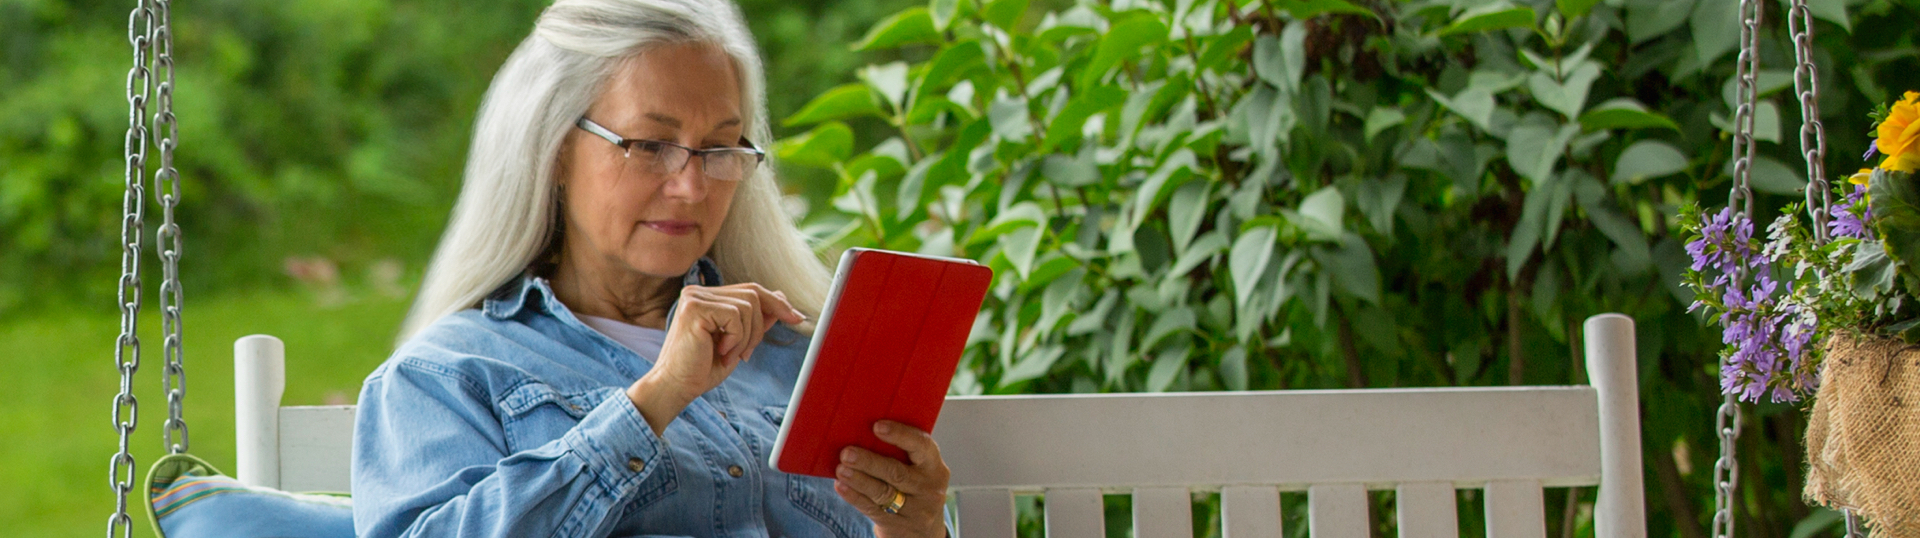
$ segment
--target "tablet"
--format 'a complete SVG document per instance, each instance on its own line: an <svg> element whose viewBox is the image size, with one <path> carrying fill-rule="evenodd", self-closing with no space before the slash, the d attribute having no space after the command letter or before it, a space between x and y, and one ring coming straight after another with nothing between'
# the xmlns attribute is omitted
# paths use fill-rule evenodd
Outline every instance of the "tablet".
<svg viewBox="0 0 1920 538"><path fill-rule="evenodd" d="M839 463L839 451L852 444L907 462L905 451L880 440L871 430L874 422L887 418L931 433L970 332L992 278L992 270L974 261L879 250L854 248L843 254L770 457L772 466L784 472L832 478Z"/></svg>

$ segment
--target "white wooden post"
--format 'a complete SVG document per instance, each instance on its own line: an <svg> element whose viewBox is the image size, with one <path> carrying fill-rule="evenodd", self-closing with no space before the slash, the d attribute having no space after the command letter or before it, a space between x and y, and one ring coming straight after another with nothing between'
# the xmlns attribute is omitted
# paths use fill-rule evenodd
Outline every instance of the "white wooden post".
<svg viewBox="0 0 1920 538"><path fill-rule="evenodd" d="M1047 489L1045 500L1045 535L1049 538L1105 538L1104 504L1101 490L1092 488Z"/></svg>
<svg viewBox="0 0 1920 538"><path fill-rule="evenodd" d="M1590 383L1597 389L1602 465L1602 473L1594 515L1596 536L1600 538L1645 538L1646 532L1642 478L1642 454L1638 398L1635 330L1632 318L1619 314L1603 314L1588 318L1584 323L1585 357Z"/></svg>
<svg viewBox="0 0 1920 538"><path fill-rule="evenodd" d="M250 335L236 340L234 347L235 418L236 438L236 477L241 483L252 486L278 488L280 484L280 468L278 444L278 426L279 408L284 390L284 345L281 340L269 335Z"/></svg>
<svg viewBox="0 0 1920 538"><path fill-rule="evenodd" d="M1432 481L1403 483L1397 486L1395 499L1399 538L1458 538L1458 522L1454 486L1451 482Z"/></svg>

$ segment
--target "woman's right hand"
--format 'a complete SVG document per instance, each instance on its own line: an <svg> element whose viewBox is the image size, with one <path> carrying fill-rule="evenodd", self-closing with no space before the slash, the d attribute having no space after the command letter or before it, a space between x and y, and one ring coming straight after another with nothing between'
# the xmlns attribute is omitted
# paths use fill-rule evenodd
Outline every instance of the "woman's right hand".
<svg viewBox="0 0 1920 538"><path fill-rule="evenodd" d="M657 435L691 402L726 379L741 362L747 359L776 320L798 325L805 320L805 316L790 304L783 293L769 290L754 282L715 287L690 285L683 288L659 356L652 369L627 389L627 394Z"/></svg>

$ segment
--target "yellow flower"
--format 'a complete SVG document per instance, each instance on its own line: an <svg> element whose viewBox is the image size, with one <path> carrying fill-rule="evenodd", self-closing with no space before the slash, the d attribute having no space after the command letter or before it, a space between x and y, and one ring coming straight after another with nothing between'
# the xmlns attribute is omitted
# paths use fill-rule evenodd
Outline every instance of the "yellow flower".
<svg viewBox="0 0 1920 538"><path fill-rule="evenodd" d="M1863 168L1848 178L1849 183L1856 185L1868 185L1873 169L1871 168Z"/></svg>
<svg viewBox="0 0 1920 538"><path fill-rule="evenodd" d="M1887 156L1881 167L1892 171L1911 172L1920 167L1920 120L1920 98L1920 92L1909 91L1904 94L1903 99L1893 105L1887 118L1879 125L1876 146L1879 152Z"/></svg>

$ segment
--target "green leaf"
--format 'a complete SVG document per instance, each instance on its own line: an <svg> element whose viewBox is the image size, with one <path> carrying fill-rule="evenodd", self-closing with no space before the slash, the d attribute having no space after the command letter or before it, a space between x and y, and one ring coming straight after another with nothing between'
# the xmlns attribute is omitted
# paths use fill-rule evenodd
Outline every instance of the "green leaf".
<svg viewBox="0 0 1920 538"><path fill-rule="evenodd" d="M957 14L963 9L963 5L969 5L968 0L931 0L928 9L930 17L936 31L945 32Z"/></svg>
<svg viewBox="0 0 1920 538"><path fill-rule="evenodd" d="M1066 351L1066 347L1057 344L1038 347L1023 355L1012 367L1007 369L999 381L999 385L1003 387L1043 377Z"/></svg>
<svg viewBox="0 0 1920 538"><path fill-rule="evenodd" d="M912 7L895 14L873 26L863 39L851 48L860 51L894 48L909 44L924 43L937 43L943 40L927 8L923 7Z"/></svg>
<svg viewBox="0 0 1920 538"><path fill-rule="evenodd" d="M1556 6L1559 12L1567 18L1572 19L1583 17L1589 12L1592 7L1598 3L1598 0L1556 0Z"/></svg>
<svg viewBox="0 0 1920 538"><path fill-rule="evenodd" d="M991 133L1002 140L1018 142L1024 140L1033 133L1033 126L1028 114L1027 102L1023 99L1012 97L1003 97L994 100L989 106L988 116L992 129Z"/></svg>
<svg viewBox="0 0 1920 538"><path fill-rule="evenodd" d="M1507 138L1506 157L1516 173L1531 180L1537 185L1544 183L1552 174L1554 168L1565 152L1566 146L1580 131L1577 125L1560 125L1545 114L1535 112L1528 115L1513 127Z"/></svg>
<svg viewBox="0 0 1920 538"><path fill-rule="evenodd" d="M1212 259L1217 254L1225 250L1230 246L1226 235L1217 229L1203 234L1192 242L1178 257L1168 273L1174 275L1184 275Z"/></svg>
<svg viewBox="0 0 1920 538"><path fill-rule="evenodd" d="M1755 190L1775 194L1800 194L1807 183L1800 172L1770 157L1760 155L1753 157L1752 169L1748 184ZM1734 174L1733 163L1729 162L1722 171L1730 177Z"/></svg>
<svg viewBox="0 0 1920 538"><path fill-rule="evenodd" d="M1244 347L1236 346L1223 354L1220 360L1218 372L1224 385L1229 389L1235 391L1244 391L1249 389L1248 354Z"/></svg>
<svg viewBox="0 0 1920 538"><path fill-rule="evenodd" d="M1579 117L1591 87L1601 74L1600 65L1590 62L1581 64L1568 74L1564 81L1556 81L1549 73L1537 71L1528 78L1528 85L1535 99L1543 106L1561 113L1570 120Z"/></svg>
<svg viewBox="0 0 1920 538"><path fill-rule="evenodd" d="M820 168L830 168L835 164L845 160L850 156L853 146L853 132L846 124L836 121L831 121L816 127L807 133L774 142L774 149L777 156L784 162Z"/></svg>
<svg viewBox="0 0 1920 538"><path fill-rule="evenodd" d="M1199 166L1196 156L1190 149L1181 148L1163 162L1136 191L1132 209L1131 228L1136 228L1168 198L1174 190L1193 177L1193 168Z"/></svg>
<svg viewBox="0 0 1920 538"><path fill-rule="evenodd" d="M1346 14L1374 16L1373 12L1355 5L1344 0L1268 0L1269 4L1287 13L1291 18L1304 20L1323 14Z"/></svg>
<svg viewBox="0 0 1920 538"><path fill-rule="evenodd" d="M791 127L833 120L840 120L867 115L884 117L884 113L874 99L873 93L867 86L860 84L846 84L834 88L816 97L783 122L783 125Z"/></svg>
<svg viewBox="0 0 1920 538"><path fill-rule="evenodd" d="M1262 35L1254 42L1253 67L1256 75L1269 84L1289 94L1297 94L1305 68L1305 45L1306 29L1303 23L1296 21L1284 28L1278 37L1271 35Z"/></svg>
<svg viewBox="0 0 1920 538"><path fill-rule="evenodd" d="M1730 1L1705 0L1696 3L1688 20L1691 28L1692 43L1699 65L1712 65L1719 57L1735 49L1740 38L1741 26L1739 7L1740 2Z"/></svg>
<svg viewBox="0 0 1920 538"><path fill-rule="evenodd" d="M1578 120L1584 130L1593 131L1612 129L1627 129L1660 128L1679 131L1679 126L1670 119L1660 113L1649 111L1638 102L1630 98L1617 98L1608 101L1581 115Z"/></svg>
<svg viewBox="0 0 1920 538"><path fill-rule="evenodd" d="M1114 86L1101 86L1086 90L1072 97L1061 111L1050 120L1040 151L1046 153L1081 135L1082 128L1092 115L1109 110L1124 104L1128 96L1126 91Z"/></svg>
<svg viewBox="0 0 1920 538"><path fill-rule="evenodd" d="M1653 0L1628 3L1627 10L1626 30L1631 44L1636 44L1668 34L1686 23L1693 8L1696 0Z"/></svg>
<svg viewBox="0 0 1920 538"><path fill-rule="evenodd" d="M1368 113L1363 127L1364 139L1370 142L1380 132L1392 127L1405 123L1406 115L1398 109L1391 107L1377 107Z"/></svg>
<svg viewBox="0 0 1920 538"><path fill-rule="evenodd" d="M1254 39L1253 27L1249 25L1238 25L1226 32L1207 39L1195 67L1196 71L1220 70L1224 67L1237 64L1239 52Z"/></svg>
<svg viewBox="0 0 1920 538"><path fill-rule="evenodd" d="M1615 164L1610 180L1615 183L1639 184L1651 179L1665 176L1685 171L1688 166L1688 160L1684 154L1670 144L1655 140L1647 139L1636 142L1621 153Z"/></svg>
<svg viewBox="0 0 1920 538"><path fill-rule="evenodd" d="M1299 218L1297 224L1306 231L1310 239L1322 241L1338 241L1343 233L1345 198L1336 188L1327 185L1302 200L1298 212Z"/></svg>
<svg viewBox="0 0 1920 538"><path fill-rule="evenodd" d="M1534 24L1535 13L1531 7L1517 6L1505 1L1497 1L1466 10L1447 27L1439 33L1442 37L1470 33L1477 33L1509 28L1519 28L1530 27Z"/></svg>
<svg viewBox="0 0 1920 538"><path fill-rule="evenodd" d="M1028 0L990 0L984 7L981 14L987 21L997 27L1010 33L1023 16L1028 7Z"/></svg>
<svg viewBox="0 0 1920 538"><path fill-rule="evenodd" d="M904 62L892 62L884 65L870 65L861 69L858 73L859 78L863 81L897 110L904 102L908 86L908 65Z"/></svg>
<svg viewBox="0 0 1920 538"><path fill-rule="evenodd" d="M944 88L963 77L972 70L985 65L985 57L983 48L977 40L966 40L945 47L929 64L922 76L920 91L923 96L926 92Z"/></svg>
<svg viewBox="0 0 1920 538"><path fill-rule="evenodd" d="M1156 356L1149 372L1146 387L1148 392L1164 392L1170 388L1180 373L1184 372L1192 351L1191 344L1170 349Z"/></svg>
<svg viewBox="0 0 1920 538"><path fill-rule="evenodd" d="M1168 339L1184 333L1190 333L1197 328L1197 318L1192 309L1187 307L1178 307L1156 317L1141 344L1141 350L1152 350Z"/></svg>
<svg viewBox="0 0 1920 538"><path fill-rule="evenodd" d="M1489 131L1491 127L1491 120L1495 105L1493 93L1487 89L1478 87L1468 87L1451 97L1445 96L1430 88L1426 89L1427 94L1438 103L1462 117L1483 131Z"/></svg>
<svg viewBox="0 0 1920 538"><path fill-rule="evenodd" d="M1100 173L1092 158L1094 152L1082 151L1084 158L1075 158L1070 156L1057 154L1049 155L1041 162L1041 174L1052 183L1064 187L1079 187L1097 184L1101 179Z"/></svg>
<svg viewBox="0 0 1920 538"><path fill-rule="evenodd" d="M1911 284L1920 268L1920 188L1916 187L1912 174L1876 169L1869 181L1869 199L1876 229L1884 241L1887 254L1902 263L1902 276Z"/></svg>
<svg viewBox="0 0 1920 538"><path fill-rule="evenodd" d="M1078 87L1092 87L1099 83L1116 65L1139 54L1143 47L1160 44L1166 40L1169 30L1163 22L1154 17L1135 17L1114 25L1095 47L1094 54L1085 66L1077 82Z"/></svg>
<svg viewBox="0 0 1920 538"><path fill-rule="evenodd" d="M1244 230L1234 242L1229 255L1229 271L1232 277L1236 293L1236 304L1244 308L1255 292L1256 285L1272 260L1277 242L1277 228L1272 226L1260 226Z"/></svg>
<svg viewBox="0 0 1920 538"><path fill-rule="evenodd" d="M1190 182L1177 189L1169 201L1168 210L1170 231L1176 252L1184 252L1206 216L1211 194L1211 184L1204 182Z"/></svg>
<svg viewBox="0 0 1920 538"><path fill-rule="evenodd" d="M1000 236L999 241L1003 253L1020 278L1024 280L1030 275L1037 251L1043 235L1040 227L1022 227Z"/></svg>
<svg viewBox="0 0 1920 538"><path fill-rule="evenodd" d="M1371 249L1359 235L1350 232L1343 235L1336 247L1314 247L1314 260L1329 274L1335 286L1349 296L1377 305L1380 299L1380 274Z"/></svg>
<svg viewBox="0 0 1920 538"><path fill-rule="evenodd" d="M1829 21L1839 26L1848 33L1852 32L1850 17L1847 11L1848 0L1808 0L1807 5L1811 14L1815 17Z"/></svg>
<svg viewBox="0 0 1920 538"><path fill-rule="evenodd" d="M1649 267L1652 262L1651 249L1640 226L1617 211L1605 198L1606 188L1595 179L1583 174L1575 180L1581 182L1578 200L1582 209L1587 213L1589 222L1604 235L1614 242L1632 267Z"/></svg>

